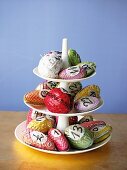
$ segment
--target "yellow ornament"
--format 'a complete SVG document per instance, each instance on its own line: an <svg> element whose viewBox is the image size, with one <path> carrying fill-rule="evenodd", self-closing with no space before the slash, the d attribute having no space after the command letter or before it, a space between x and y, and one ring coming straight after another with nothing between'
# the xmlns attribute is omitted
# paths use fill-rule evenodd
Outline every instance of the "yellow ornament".
<svg viewBox="0 0 127 170"><path fill-rule="evenodd" d="M54 120L52 119L48 119L45 117L43 117L43 120L41 119L32 120L27 126L27 128L38 131L43 133L47 133L49 129L53 127L54 125Z"/></svg>

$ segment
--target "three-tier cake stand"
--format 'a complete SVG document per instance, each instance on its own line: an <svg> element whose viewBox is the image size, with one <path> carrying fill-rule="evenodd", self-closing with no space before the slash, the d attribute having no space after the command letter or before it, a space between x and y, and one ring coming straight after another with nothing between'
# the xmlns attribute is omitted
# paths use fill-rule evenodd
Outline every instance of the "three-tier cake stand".
<svg viewBox="0 0 127 170"><path fill-rule="evenodd" d="M33 149L44 152L48 153L57 154L75 154L87 152L93 150L94 150L101 147L107 143L111 138L111 135L106 139L103 141L96 144L94 144L90 147L86 149L82 150L70 149L72 150L66 151L55 151L43 150L29 145L24 142L22 138L24 130L25 130L26 126L26 121L24 121L16 127L15 131L15 135L18 140L19 141L23 144ZM85 112L77 113L73 108L71 112L66 114L54 113L50 112L46 107L43 107L43 109L36 109L32 107L32 106L27 103L25 103L29 108L33 108L32 109L45 114L53 116L58 116L58 118L57 129L61 130L63 132L68 125L69 127L69 117L72 116L78 116L78 118L80 118L84 115L90 113L91 113L100 108L103 104L103 102L102 98L98 107L92 110ZM85 80L95 75L97 73L95 72L90 76L85 78L79 79L70 79L70 80L50 78L48 77L43 77L43 76L39 74L38 69L37 67L33 69L33 73L39 77L49 81L59 82L59 87L62 88L63 88L68 91L68 83L73 82L77 82ZM64 64L64 68L65 68L69 67L68 58L68 48L67 39L63 39L62 48L62 59Z"/></svg>

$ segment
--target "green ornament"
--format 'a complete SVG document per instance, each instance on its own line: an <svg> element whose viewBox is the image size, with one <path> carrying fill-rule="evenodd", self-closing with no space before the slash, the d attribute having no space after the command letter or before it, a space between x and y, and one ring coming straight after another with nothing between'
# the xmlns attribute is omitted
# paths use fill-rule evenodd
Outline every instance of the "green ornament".
<svg viewBox="0 0 127 170"><path fill-rule="evenodd" d="M68 84L68 87L70 95L74 97L82 88L82 84L79 82L72 82Z"/></svg>
<svg viewBox="0 0 127 170"><path fill-rule="evenodd" d="M70 65L73 66L77 65L77 64L81 63L81 60L79 55L75 50L71 49L69 49L68 54L68 60Z"/></svg>
<svg viewBox="0 0 127 170"><path fill-rule="evenodd" d="M72 125L66 128L65 130L65 134L67 138L68 139L70 144L73 148L80 149L85 149L89 147L93 144L94 137L92 132L86 128L83 127L78 124L73 124L75 125Z"/></svg>
<svg viewBox="0 0 127 170"><path fill-rule="evenodd" d="M93 62L81 62L83 63L79 63L78 66L85 68L87 73L87 77L91 75L95 72L96 68L96 64Z"/></svg>

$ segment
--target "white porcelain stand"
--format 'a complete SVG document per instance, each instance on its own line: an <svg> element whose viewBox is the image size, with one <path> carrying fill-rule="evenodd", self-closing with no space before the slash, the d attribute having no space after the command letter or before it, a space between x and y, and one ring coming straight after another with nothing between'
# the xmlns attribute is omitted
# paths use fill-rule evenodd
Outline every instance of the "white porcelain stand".
<svg viewBox="0 0 127 170"><path fill-rule="evenodd" d="M58 118L57 129L61 130L64 134L64 132L65 128L69 126L69 118L64 116L58 116Z"/></svg>
<svg viewBox="0 0 127 170"><path fill-rule="evenodd" d="M73 108L72 111L69 113L53 113L48 110L45 106L41 109L36 109L36 111L38 111L45 114L49 115L56 116L58 117L57 128L58 129L62 131L64 134L65 128L69 126L69 117L72 116L82 116L89 113L94 111L100 108L103 104L103 100L101 98L100 100L100 105L92 110L85 112L76 113L76 112ZM26 128L25 126L25 122L23 122L19 125L18 125L15 131L15 135L18 140L25 145L27 145L27 146L37 150L49 153L58 154L75 154L79 153L88 152L88 151L96 149L102 146L108 142L110 140L111 136L102 142L98 144L94 145L88 149L80 150L73 149L66 152L50 151L39 149L31 146L24 143L22 139L23 130L25 130L22 128ZM54 79L47 77L43 77L43 76L39 74L37 66L33 71L36 76L37 74L37 76L47 80L56 82L60 82L59 87L60 88L67 90L64 92L69 91L68 83L73 82L75 82L82 81L91 77L95 75L96 73L95 71L91 76L80 79L72 79L68 80L62 79ZM64 38L62 44L62 52L63 68L65 68L69 67L68 56L68 43L66 38ZM27 106L35 110L35 109L35 108L27 103L24 102Z"/></svg>

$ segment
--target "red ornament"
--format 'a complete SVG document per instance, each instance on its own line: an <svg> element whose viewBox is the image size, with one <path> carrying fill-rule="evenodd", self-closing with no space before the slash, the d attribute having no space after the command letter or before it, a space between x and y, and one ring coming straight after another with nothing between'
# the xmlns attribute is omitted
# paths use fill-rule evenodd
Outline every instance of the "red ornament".
<svg viewBox="0 0 127 170"><path fill-rule="evenodd" d="M51 128L48 132L48 136L54 143L59 151L67 151L69 148L69 144L66 138L63 133L59 130L54 128Z"/></svg>
<svg viewBox="0 0 127 170"><path fill-rule="evenodd" d="M48 110L54 113L66 113L70 112L71 108L71 99L70 95L65 92L63 92L65 91L59 88L55 88L51 90L50 91L44 99L44 102Z"/></svg>
<svg viewBox="0 0 127 170"><path fill-rule="evenodd" d="M78 117L76 116L72 116L70 117L69 118L69 125L77 124L78 120Z"/></svg>
<svg viewBox="0 0 127 170"><path fill-rule="evenodd" d="M82 126L89 129L90 130L96 126L103 126L107 124L103 121L98 120L96 121L84 122L80 124Z"/></svg>

